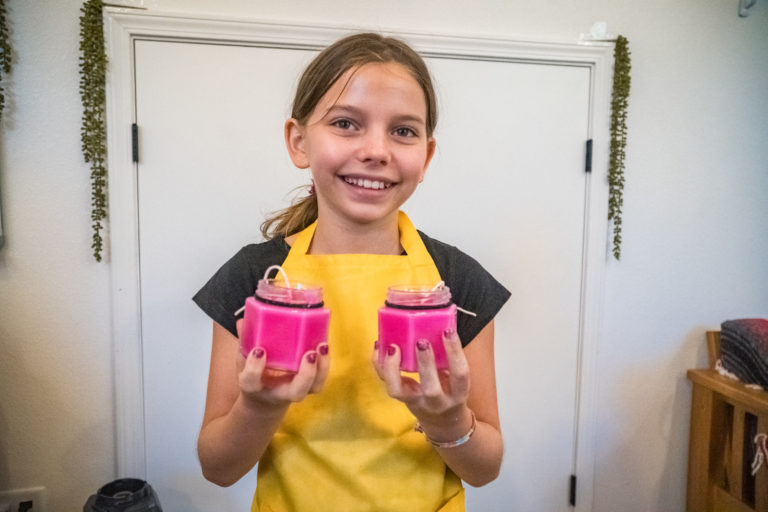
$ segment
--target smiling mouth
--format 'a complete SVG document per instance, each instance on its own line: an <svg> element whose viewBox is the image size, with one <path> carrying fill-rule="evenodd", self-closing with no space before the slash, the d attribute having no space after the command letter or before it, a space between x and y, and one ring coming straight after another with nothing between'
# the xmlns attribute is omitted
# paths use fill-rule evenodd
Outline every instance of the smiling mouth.
<svg viewBox="0 0 768 512"><path fill-rule="evenodd" d="M393 183L386 183L381 181L368 179L349 177L343 177L343 180L348 184L366 189L377 190L387 189L391 187Z"/></svg>

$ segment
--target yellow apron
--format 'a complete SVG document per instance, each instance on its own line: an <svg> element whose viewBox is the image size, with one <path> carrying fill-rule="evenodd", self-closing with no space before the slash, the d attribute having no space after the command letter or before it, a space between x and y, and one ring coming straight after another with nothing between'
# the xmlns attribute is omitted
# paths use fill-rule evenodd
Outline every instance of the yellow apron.
<svg viewBox="0 0 768 512"><path fill-rule="evenodd" d="M330 374L322 391L292 405L258 466L258 481L251 512L294 512L330 511L455 512L464 511L464 492L460 479L450 470L423 436L413 430L415 418L402 403L388 396L371 363L373 344L377 337L377 311L384 304L387 287L394 284L432 284L440 281L439 273L415 228L404 213L399 212L398 224L402 245L408 255L335 254L331 255L307 255L316 222L298 235L283 266L289 278L314 283L323 286L325 304L331 311L329 334Z"/></svg>

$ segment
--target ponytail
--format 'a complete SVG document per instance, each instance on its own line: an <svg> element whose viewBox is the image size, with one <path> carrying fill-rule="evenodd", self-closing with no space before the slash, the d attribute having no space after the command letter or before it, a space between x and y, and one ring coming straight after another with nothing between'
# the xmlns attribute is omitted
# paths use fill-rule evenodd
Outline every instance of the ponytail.
<svg viewBox="0 0 768 512"><path fill-rule="evenodd" d="M264 221L261 225L261 233L267 241L279 236L286 237L301 231L313 223L317 218L318 214L317 197L313 192L308 195L295 198L289 207L275 212Z"/></svg>

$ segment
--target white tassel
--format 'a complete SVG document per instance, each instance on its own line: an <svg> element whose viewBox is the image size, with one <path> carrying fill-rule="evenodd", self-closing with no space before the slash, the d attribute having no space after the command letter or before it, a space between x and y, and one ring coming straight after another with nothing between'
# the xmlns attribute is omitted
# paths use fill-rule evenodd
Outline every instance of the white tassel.
<svg viewBox="0 0 768 512"><path fill-rule="evenodd" d="M718 359L715 365L715 370L721 375L734 380L739 381L739 378L734 374L725 369L722 363L722 359Z"/></svg>
<svg viewBox="0 0 768 512"><path fill-rule="evenodd" d="M751 467L752 471L750 475L755 476L760 469L764 462L768 461L768 435L761 433L755 436L754 441L756 448L756 452Z"/></svg>
<svg viewBox="0 0 768 512"><path fill-rule="evenodd" d="M722 359L718 359L715 365L715 370L721 375L725 377L729 378L733 380L740 381L740 379L734 374L725 369L722 363ZM744 383L744 386L750 389L761 391L764 389L761 385L753 383Z"/></svg>

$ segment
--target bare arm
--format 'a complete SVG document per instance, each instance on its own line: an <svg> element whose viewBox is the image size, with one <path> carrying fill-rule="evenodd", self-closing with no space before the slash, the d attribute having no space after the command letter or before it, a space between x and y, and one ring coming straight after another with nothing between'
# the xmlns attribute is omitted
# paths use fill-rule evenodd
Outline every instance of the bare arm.
<svg viewBox="0 0 768 512"><path fill-rule="evenodd" d="M264 368L268 355L256 348L245 360L240 354L238 340L218 323L214 323L211 361L204 417L198 441L198 455L204 477L221 486L232 485L250 470L260 459L292 402L301 400L309 393L321 390L328 370L327 346L305 354L299 370L295 375L275 374Z"/></svg>
<svg viewBox="0 0 768 512"><path fill-rule="evenodd" d="M473 412L477 421L477 427L469 441L460 446L449 448L436 448L447 465L463 480L473 486L482 486L492 481L498 476L503 454L503 443L500 428L496 390L493 342L495 337L492 320L463 351L456 332L444 337L450 372L437 372L431 347L418 351L420 383L406 377L401 377L399 369L400 357L399 352L389 355L377 369L390 395L404 402L418 419L426 435L439 442L456 441L470 430Z"/></svg>

